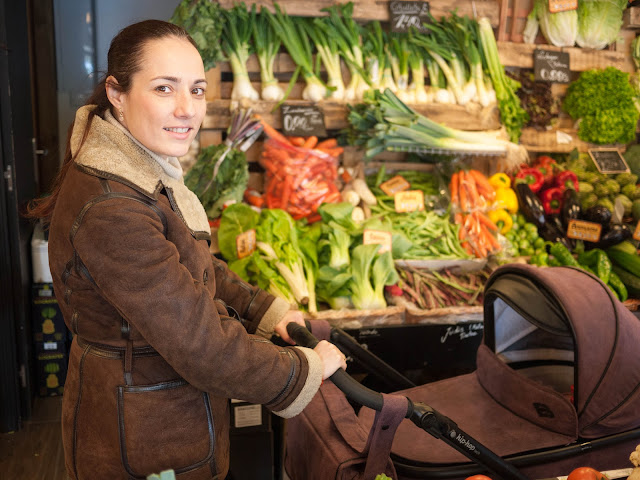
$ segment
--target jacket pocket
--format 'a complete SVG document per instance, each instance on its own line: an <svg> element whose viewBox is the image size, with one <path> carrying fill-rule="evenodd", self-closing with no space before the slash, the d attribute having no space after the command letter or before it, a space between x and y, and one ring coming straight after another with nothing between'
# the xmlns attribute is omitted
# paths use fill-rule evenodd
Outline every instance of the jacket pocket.
<svg viewBox="0 0 640 480"><path fill-rule="evenodd" d="M145 479L147 475L169 469L173 469L177 475L212 463L214 450L214 432L212 416L208 395L198 390L183 380L147 385L118 387L118 413L120 446L123 464L129 475L137 479Z"/></svg>

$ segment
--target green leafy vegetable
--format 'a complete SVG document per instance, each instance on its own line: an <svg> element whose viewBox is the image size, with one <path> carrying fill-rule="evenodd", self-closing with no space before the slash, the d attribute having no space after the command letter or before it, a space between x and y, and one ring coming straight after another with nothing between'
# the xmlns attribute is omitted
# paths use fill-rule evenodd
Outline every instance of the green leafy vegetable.
<svg viewBox="0 0 640 480"><path fill-rule="evenodd" d="M602 49L611 43L615 42L619 34L623 19L623 13L627 5L627 0L580 0L578 3L578 28L576 42L579 46L585 48Z"/></svg>
<svg viewBox="0 0 640 480"><path fill-rule="evenodd" d="M221 48L221 39L224 22L223 19L223 11L218 3L207 0L182 0L175 10L170 20L174 24L181 26L188 32L195 42L203 61L205 70L215 67L217 62L223 60Z"/></svg>
<svg viewBox="0 0 640 480"><path fill-rule="evenodd" d="M352 252L351 274L353 279L351 284L352 300L354 306L359 309L378 309L385 308L387 304L384 295L384 286L394 284L399 280L390 252L378 254L380 244L357 245Z"/></svg>
<svg viewBox="0 0 640 480"><path fill-rule="evenodd" d="M578 28L578 14L577 10L571 10L553 13L549 11L549 4L547 0L535 0L533 8L528 16L523 35L525 43L534 44L539 27L548 43L556 46L565 47L570 47L575 45Z"/></svg>
<svg viewBox="0 0 640 480"><path fill-rule="evenodd" d="M629 81L629 74L612 67L601 70L596 69L583 72L578 79L569 86L563 105L564 110L575 120L581 119L577 136L584 141L601 144L620 143L630 143L635 137L636 126L640 115L634 104L634 90Z"/></svg>

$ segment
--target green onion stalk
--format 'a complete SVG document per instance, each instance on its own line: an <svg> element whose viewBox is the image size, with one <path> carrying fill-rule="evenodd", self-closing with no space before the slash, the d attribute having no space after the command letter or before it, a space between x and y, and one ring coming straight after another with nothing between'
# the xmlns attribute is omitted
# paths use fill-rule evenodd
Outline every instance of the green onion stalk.
<svg viewBox="0 0 640 480"><path fill-rule="evenodd" d="M366 91L370 89L370 81L364 67L364 60L361 31L362 29L358 23L352 18L354 4L350 2L341 6L337 4L321 10L329 14L325 33L335 38L341 54L345 60L349 69L351 76L350 81L346 88L345 92L344 101L349 102L362 99Z"/></svg>
<svg viewBox="0 0 640 480"><path fill-rule="evenodd" d="M636 37L631 43L631 54L636 70L630 77L630 81L633 87L635 92L634 101L636 107L640 112L640 37Z"/></svg>
<svg viewBox="0 0 640 480"><path fill-rule="evenodd" d="M433 121L411 109L389 90L382 93L376 92L369 96L364 106L351 109L349 114L350 130L346 135L353 144L366 145L365 157L370 158L384 151L430 150L442 153L460 152L470 154L505 155L508 167L514 167L528 161L528 154L525 148L497 137L497 132L462 131L448 127Z"/></svg>
<svg viewBox="0 0 640 480"><path fill-rule="evenodd" d="M455 103L455 99L446 85L446 80L441 70L436 61L427 54L425 54L424 59L425 66L429 76L430 84L430 92L434 102L444 104L450 104Z"/></svg>
<svg viewBox="0 0 640 480"><path fill-rule="evenodd" d="M375 20L366 24L364 32L364 44L363 48L366 59L365 62L371 85L371 89L375 89L383 92L387 87L396 93L397 87L393 78L393 74L391 69L390 54L387 48L388 43L386 34L383 30L379 21Z"/></svg>
<svg viewBox="0 0 640 480"><path fill-rule="evenodd" d="M340 102L344 100L345 91L345 87L342 76L341 61L340 52L336 41L333 36L324 34L328 29L326 16L321 18L300 19L306 29L308 36L315 45L318 55L321 59L327 73L327 86L330 91L328 98Z"/></svg>
<svg viewBox="0 0 640 480"><path fill-rule="evenodd" d="M254 45L260 66L261 84L261 96L263 100L278 102L284 98L285 94L274 74L274 65L281 43L269 20L266 8L262 8L259 14L256 13L256 4L253 3L251 13L252 21L254 25L252 32Z"/></svg>
<svg viewBox="0 0 640 480"><path fill-rule="evenodd" d="M465 105L463 87L464 85L459 78L460 72L456 73L449 62L458 62L458 57L455 52L449 49L449 45L444 46L439 43L433 35L415 35L412 40L416 45L423 48L429 56L439 67L447 81L447 87L453 95L456 103Z"/></svg>
<svg viewBox="0 0 640 480"><path fill-rule="evenodd" d="M425 87L425 67L421 49L411 43L408 46L410 51L409 60L409 64L411 71L411 83L409 87L410 96L416 104L423 104L430 103L433 99Z"/></svg>
<svg viewBox="0 0 640 480"><path fill-rule="evenodd" d="M318 75L315 70L312 49L305 27L299 22L282 11L278 5L274 3L275 14L267 13L268 18L297 67L291 80L289 91L296 80L300 72L307 83L302 95L303 99L315 102L322 100L327 95L327 89Z"/></svg>
<svg viewBox="0 0 640 480"><path fill-rule="evenodd" d="M485 65L491 78L499 107L502 123L505 127L512 142L518 142L523 126L528 122L529 118L516 93L520 87L520 83L506 75L504 68L500 60L497 45L492 27L488 19L484 17L478 21L480 51Z"/></svg>
<svg viewBox="0 0 640 480"><path fill-rule="evenodd" d="M250 38L254 29L253 20L243 1L230 9L224 11L225 17L224 34L222 37L222 48L226 55L230 63L233 74L233 85L231 97L231 106L234 110L240 100L246 99L254 101L261 99L258 91L252 86L247 69L247 62L252 52L251 49Z"/></svg>
<svg viewBox="0 0 640 480"><path fill-rule="evenodd" d="M409 63L410 51L408 39L406 34L392 33L390 37L392 54L391 61L392 70L397 88L396 94L403 102L410 103L415 103L415 98L409 90Z"/></svg>

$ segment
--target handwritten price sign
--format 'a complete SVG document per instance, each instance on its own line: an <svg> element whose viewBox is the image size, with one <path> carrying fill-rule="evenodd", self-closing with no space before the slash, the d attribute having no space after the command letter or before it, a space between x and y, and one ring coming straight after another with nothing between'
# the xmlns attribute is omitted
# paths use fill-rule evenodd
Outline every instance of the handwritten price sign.
<svg viewBox="0 0 640 480"><path fill-rule="evenodd" d="M542 81L554 83L570 83L570 60L569 53L565 52L553 51L541 49L534 50L534 73L536 81Z"/></svg>
<svg viewBox="0 0 640 480"><path fill-rule="evenodd" d="M392 32L405 33L414 28L421 32L425 33L429 30L422 24L431 22L428 16L429 6L428 2L414 1L394 1L389 2L390 24Z"/></svg>
<svg viewBox="0 0 640 480"><path fill-rule="evenodd" d="M316 106L296 105L282 105L281 109L283 125L283 130L285 135L298 136L311 136L326 137L326 131L323 112Z"/></svg>

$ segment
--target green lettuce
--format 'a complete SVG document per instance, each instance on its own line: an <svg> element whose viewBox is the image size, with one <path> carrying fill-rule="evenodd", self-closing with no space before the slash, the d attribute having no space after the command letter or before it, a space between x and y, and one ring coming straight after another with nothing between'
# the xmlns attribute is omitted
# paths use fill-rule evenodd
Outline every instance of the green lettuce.
<svg viewBox="0 0 640 480"><path fill-rule="evenodd" d="M547 0L535 0L533 8L529 15L523 32L524 42L530 44L534 44L539 28L547 42L553 45L561 47L571 47L576 43L576 39L578 28L578 14L577 10L573 10L553 13L549 12L549 4Z"/></svg>
<svg viewBox="0 0 640 480"><path fill-rule="evenodd" d="M580 0L578 3L578 28L576 41L579 46L584 48L601 49L616 41L622 25L623 18L623 13L627 5L627 0Z"/></svg>

